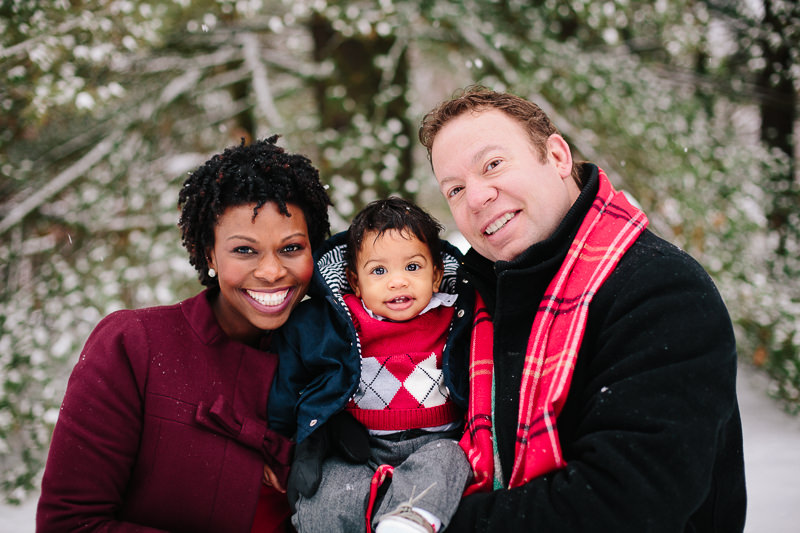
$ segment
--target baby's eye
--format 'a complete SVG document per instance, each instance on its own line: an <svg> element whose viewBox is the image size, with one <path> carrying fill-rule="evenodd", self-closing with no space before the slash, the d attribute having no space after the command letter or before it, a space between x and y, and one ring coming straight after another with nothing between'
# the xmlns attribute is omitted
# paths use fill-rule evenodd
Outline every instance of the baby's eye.
<svg viewBox="0 0 800 533"><path fill-rule="evenodd" d="M411 272L416 271L422 268L418 263L411 263L406 266L406 270Z"/></svg>
<svg viewBox="0 0 800 533"><path fill-rule="evenodd" d="M371 273L379 276L385 274L386 272L385 268L383 267L376 267L371 270Z"/></svg>

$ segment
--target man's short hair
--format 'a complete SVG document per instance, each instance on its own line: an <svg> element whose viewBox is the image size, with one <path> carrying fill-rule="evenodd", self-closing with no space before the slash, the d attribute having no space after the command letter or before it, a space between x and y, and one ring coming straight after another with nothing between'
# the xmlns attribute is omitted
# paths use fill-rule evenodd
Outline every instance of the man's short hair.
<svg viewBox="0 0 800 533"><path fill-rule="evenodd" d="M430 160L432 147L435 137L448 121L467 112L479 113L489 109L499 109L519 122L528 133L532 144L542 163L547 162L547 139L553 134L561 134L546 114L539 106L521 97L508 93L497 92L480 85L472 85L457 92L452 98L441 103L427 114L423 119L418 133L420 141L427 151ZM572 175L578 185L581 185L576 164L573 163Z"/></svg>

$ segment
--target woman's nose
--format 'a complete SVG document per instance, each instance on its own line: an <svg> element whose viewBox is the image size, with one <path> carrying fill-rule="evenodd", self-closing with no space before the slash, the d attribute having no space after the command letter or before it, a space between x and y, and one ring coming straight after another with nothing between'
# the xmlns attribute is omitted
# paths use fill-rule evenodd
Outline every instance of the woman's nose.
<svg viewBox="0 0 800 533"><path fill-rule="evenodd" d="M254 274L257 278L269 281L274 281L281 278L284 274L285 270L284 266L278 257L273 254L265 254L260 260Z"/></svg>

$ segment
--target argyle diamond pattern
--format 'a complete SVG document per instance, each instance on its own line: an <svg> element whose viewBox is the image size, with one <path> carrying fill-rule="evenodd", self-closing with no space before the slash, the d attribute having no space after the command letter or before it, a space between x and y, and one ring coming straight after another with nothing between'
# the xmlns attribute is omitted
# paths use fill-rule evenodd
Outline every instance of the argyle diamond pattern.
<svg viewBox="0 0 800 533"><path fill-rule="evenodd" d="M437 358L435 353L418 353L362 358L362 371L358 390L354 398L356 405L362 409L404 409L424 407L433 407L444 404L446 399L446 391L443 381L442 369L437 369Z"/></svg>

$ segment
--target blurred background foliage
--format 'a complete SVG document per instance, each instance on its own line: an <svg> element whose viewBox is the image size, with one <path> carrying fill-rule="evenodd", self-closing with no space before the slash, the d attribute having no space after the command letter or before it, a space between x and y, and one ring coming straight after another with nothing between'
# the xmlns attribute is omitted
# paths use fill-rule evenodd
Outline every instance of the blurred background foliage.
<svg viewBox="0 0 800 533"><path fill-rule="evenodd" d="M280 132L286 149L306 154L317 164L334 200L333 225L339 231L367 201L394 193L417 200L455 230L415 135L423 114L458 88L477 83L519 94L539 103L554 119L580 158L596 162L649 214L653 230L692 253L715 278L734 318L742 361L762 367L772 378L774 393L790 411L800 411L800 188L797 177L797 96L800 83L800 6L793 0L600 0L350 0L0 0L0 453L0 486L7 501L18 501L35 488L69 373L90 331L101 317L118 308L172 303L200 289L178 240L176 198L185 174L226 146Z"/></svg>

